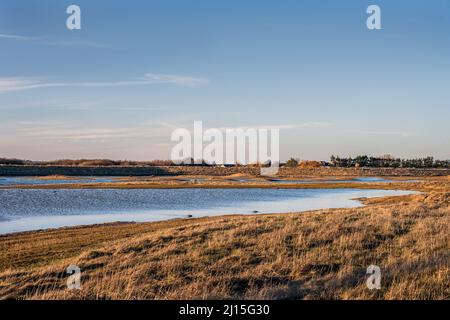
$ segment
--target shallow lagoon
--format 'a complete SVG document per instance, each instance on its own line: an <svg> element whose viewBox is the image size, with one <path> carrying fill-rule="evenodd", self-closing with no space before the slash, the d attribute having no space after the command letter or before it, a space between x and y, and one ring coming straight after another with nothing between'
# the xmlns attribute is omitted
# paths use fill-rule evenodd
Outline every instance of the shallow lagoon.
<svg viewBox="0 0 450 320"><path fill-rule="evenodd" d="M229 214L277 213L298 212L328 208L340 208L357 207L363 205L354 198L391 196L415 193L411 191L391 190L330 189L261 189L243 188L241 189L83 189L70 190L60 189L56 190L40 189L0 189L0 234L23 231L121 221L134 221L138 222L157 221L178 218L209 216Z"/></svg>

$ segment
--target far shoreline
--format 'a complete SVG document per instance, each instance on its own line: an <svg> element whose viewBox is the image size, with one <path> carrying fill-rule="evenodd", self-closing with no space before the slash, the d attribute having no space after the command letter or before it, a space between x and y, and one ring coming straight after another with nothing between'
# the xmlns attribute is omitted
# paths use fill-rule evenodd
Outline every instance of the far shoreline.
<svg viewBox="0 0 450 320"><path fill-rule="evenodd" d="M220 177L238 174L260 177L260 167L256 166L187 166L95 166L31 165L0 165L0 176L10 177L19 176L123 176L133 176L137 177L144 176L166 177L175 176L203 176ZM446 176L450 175L450 168L415 168L369 167L335 167L325 166L309 168L281 166L276 177L296 178L334 176L351 177L349 176L372 177L383 177L387 176L396 177L431 177Z"/></svg>

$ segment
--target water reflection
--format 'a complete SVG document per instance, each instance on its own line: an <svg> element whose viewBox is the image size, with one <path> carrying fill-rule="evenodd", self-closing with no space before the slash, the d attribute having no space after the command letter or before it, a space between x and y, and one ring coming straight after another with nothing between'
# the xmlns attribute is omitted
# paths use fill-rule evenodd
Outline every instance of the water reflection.
<svg viewBox="0 0 450 320"><path fill-rule="evenodd" d="M30 189L6 189L0 190L0 233L12 232L56 227L119 221L154 221L186 217L190 215L196 217L229 214L273 213L298 212L326 208L333 208L356 207L362 204L354 198L411 194L410 191L343 189L250 189L240 189L91 189L66 190Z"/></svg>

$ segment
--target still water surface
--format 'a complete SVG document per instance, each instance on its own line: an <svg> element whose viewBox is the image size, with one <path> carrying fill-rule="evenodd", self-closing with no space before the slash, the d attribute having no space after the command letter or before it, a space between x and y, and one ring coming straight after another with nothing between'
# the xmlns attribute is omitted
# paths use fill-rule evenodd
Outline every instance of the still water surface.
<svg viewBox="0 0 450 320"><path fill-rule="evenodd" d="M241 189L86 189L69 190L59 189L55 190L41 189L0 189L0 234L23 231L121 221L157 221L178 218L209 216L229 214L279 213L297 212L327 208L344 208L362 206L355 198L412 194L412 191L390 190L334 189L259 189L243 188Z"/></svg>
<svg viewBox="0 0 450 320"><path fill-rule="evenodd" d="M118 177L86 177L81 176L65 179L55 179L47 178L45 179L37 177L0 177L0 186L28 185L48 185L69 184L73 184L84 183L82 184L96 183L113 182L117 181Z"/></svg>

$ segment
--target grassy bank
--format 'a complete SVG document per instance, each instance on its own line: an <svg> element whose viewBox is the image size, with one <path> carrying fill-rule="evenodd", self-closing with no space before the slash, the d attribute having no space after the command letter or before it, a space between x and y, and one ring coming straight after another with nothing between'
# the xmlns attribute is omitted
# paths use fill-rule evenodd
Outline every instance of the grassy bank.
<svg viewBox="0 0 450 320"><path fill-rule="evenodd" d="M90 299L161 299L252 298L277 299L450 299L450 188L447 182L428 182L427 194L364 200L368 206L362 208L323 210L308 213L218 217L150 223L112 224L0 236L0 297L39 299L71 298ZM68 291L65 287L67 276L64 271L71 264L77 264L82 269L82 291ZM371 264L379 265L382 273L382 289L373 291L366 288L366 268Z"/></svg>
<svg viewBox="0 0 450 320"><path fill-rule="evenodd" d="M76 176L164 176L193 175L198 176L202 175L218 177L236 174L241 174L255 176L260 175L261 168L254 166L234 166L228 167L206 166L100 166L84 166L50 165L43 166L35 165L0 165L0 176L49 176L53 175ZM450 169L428 168L368 168L364 167L356 168L326 167L309 168L295 167L280 167L278 175L281 177L288 177L295 178L329 176L403 176L443 176L450 175Z"/></svg>
<svg viewBox="0 0 450 320"><path fill-rule="evenodd" d="M241 182L235 181L229 181L225 179L217 179L215 180L196 182L182 182L175 180L128 181L122 182L119 180L114 182L94 183L73 183L38 185L22 185L0 186L0 189L9 189L13 188L22 189L184 189L188 188L209 189L219 188L221 189L244 188L260 188L283 189L335 189L344 188L396 190L400 189L404 189L421 191L432 190L436 188L436 181L426 180L425 179L415 182L402 182L400 181L386 182L327 182L313 181L305 183L289 183L262 181Z"/></svg>

